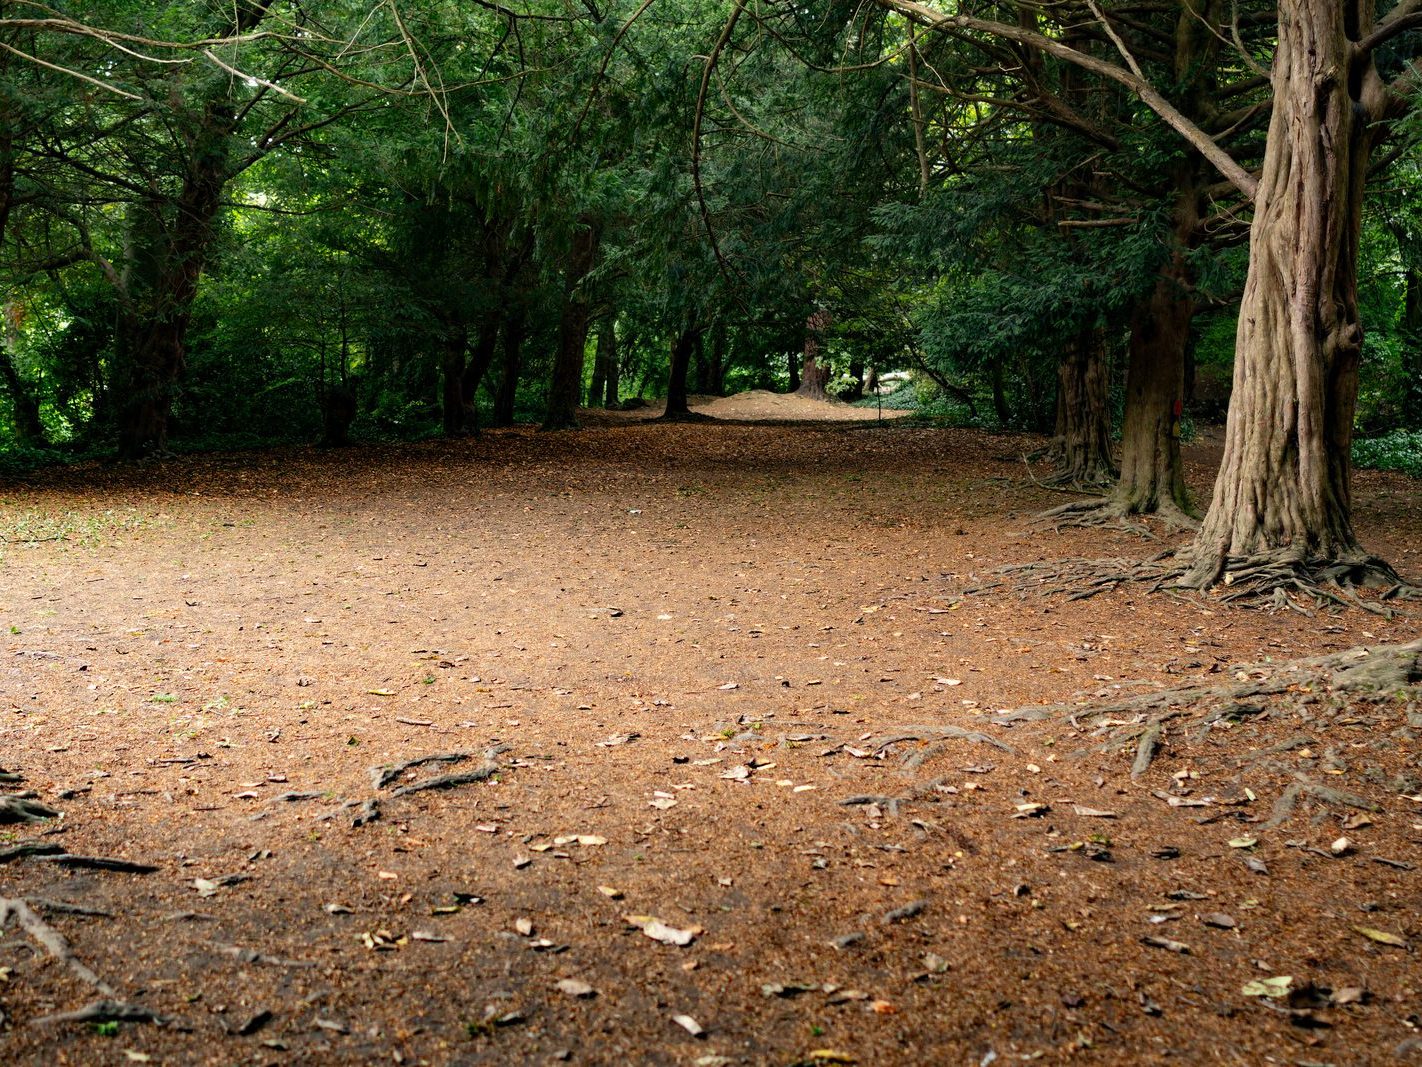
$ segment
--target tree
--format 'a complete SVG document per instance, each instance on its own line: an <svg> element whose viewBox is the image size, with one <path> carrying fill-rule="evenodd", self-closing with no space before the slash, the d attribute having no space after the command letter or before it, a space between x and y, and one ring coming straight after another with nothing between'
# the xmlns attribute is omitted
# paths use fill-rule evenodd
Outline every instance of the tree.
<svg viewBox="0 0 1422 1067"><path fill-rule="evenodd" d="M1031 29L962 14L946 15L911 0L879 0L883 4L941 32L982 31L1064 59L1126 86L1254 203L1249 273L1239 319L1234 390L1226 430L1226 450L1208 513L1187 555L1183 584L1200 588L1245 577L1273 590L1291 582L1396 582L1392 569L1361 551L1351 521L1350 454L1361 332L1357 311L1356 261L1368 160L1381 123L1400 114L1405 77L1385 85L1373 59L1378 47L1422 22L1422 0L1401 0L1384 19L1375 19L1372 0L1279 0L1272 76L1272 114L1261 179L1255 178L1146 79L1123 47L1128 66L1108 63Z"/></svg>

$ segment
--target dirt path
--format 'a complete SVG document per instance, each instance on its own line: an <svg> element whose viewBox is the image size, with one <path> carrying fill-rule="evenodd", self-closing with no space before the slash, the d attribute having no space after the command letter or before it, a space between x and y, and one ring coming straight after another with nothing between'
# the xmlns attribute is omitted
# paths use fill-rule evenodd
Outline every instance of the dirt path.
<svg viewBox="0 0 1422 1067"><path fill-rule="evenodd" d="M52 539L0 545L0 765L63 819L1 828L0 851L23 842L155 865L151 874L89 869L39 855L0 861L0 898L23 898L118 1000L170 1017L171 1025L41 1022L102 996L12 919L0 936L0 1061L7 1064L732 1063L1378 1063L1422 1058L1418 846L1422 841L1422 715L1416 697L1370 702L1305 692L1171 725L1149 770L1132 779L1133 746L1102 754L1065 713L1005 727L991 721L998 709L1061 701L1086 705L1167 686L1234 678L1235 665L1418 637L1416 618L1272 615L1125 588L1079 603L961 592L1001 564L1078 555L1143 557L1160 549L1124 533L1031 530L1026 517L1061 498L1027 483L1020 454L1035 442L961 432L881 428L629 424L567 434L493 433L469 442L343 453L270 453L177 461L153 470L75 471L0 492L6 536ZM1363 541L1415 577L1422 537L1416 482L1363 472L1357 489ZM1298 782L1325 783L1377 809L1363 810L1306 793L1277 828L1265 828L1280 795ZM467 760L415 766L378 788L371 769L450 752ZM1293 999L1245 994L1246 983L1290 975ZM396 796L397 788L448 774L484 779ZM1208 451L1195 451L1190 483L1208 486Z"/></svg>

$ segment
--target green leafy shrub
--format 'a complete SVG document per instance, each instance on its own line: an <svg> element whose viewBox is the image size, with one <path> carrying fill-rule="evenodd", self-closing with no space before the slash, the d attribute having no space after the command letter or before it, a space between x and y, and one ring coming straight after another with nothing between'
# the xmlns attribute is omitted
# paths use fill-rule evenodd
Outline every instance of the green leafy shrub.
<svg viewBox="0 0 1422 1067"><path fill-rule="evenodd" d="M1355 440L1353 447L1353 459L1356 466L1367 468L1402 471L1415 477L1422 477L1422 431L1396 430L1383 436Z"/></svg>

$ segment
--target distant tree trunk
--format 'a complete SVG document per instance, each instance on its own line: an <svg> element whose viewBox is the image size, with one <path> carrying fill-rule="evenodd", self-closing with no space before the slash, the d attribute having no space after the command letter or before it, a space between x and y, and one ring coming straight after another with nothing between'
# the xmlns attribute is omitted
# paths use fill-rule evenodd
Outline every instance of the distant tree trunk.
<svg viewBox="0 0 1422 1067"><path fill-rule="evenodd" d="M13 354L19 344L19 331L24 315L23 305L17 302L6 302L3 307L3 341L0 345L0 379L10 396L13 428L16 442L25 447L44 447L47 443L38 403L30 389L20 375L13 359Z"/></svg>
<svg viewBox="0 0 1422 1067"><path fill-rule="evenodd" d="M599 346L606 345L604 394L602 398L602 406L607 409L619 408L620 401L620 358L615 321L609 321L604 328L606 337L599 333Z"/></svg>
<svg viewBox="0 0 1422 1067"><path fill-rule="evenodd" d="M461 436L465 431L465 417L462 381L465 372L468 344L467 330L461 326L449 330L441 345L443 433L448 437Z"/></svg>
<svg viewBox="0 0 1422 1067"><path fill-rule="evenodd" d="M461 378L461 395L465 432L479 433L477 399L478 390L492 364L501 330L500 318L496 313L482 325Z"/></svg>
<svg viewBox="0 0 1422 1067"><path fill-rule="evenodd" d="M1422 271L1410 267L1406 274L1406 284L1404 310L1401 326L1404 343L1402 358L1402 368L1405 382L1404 391L1404 401L1409 423L1413 426L1422 426Z"/></svg>
<svg viewBox="0 0 1422 1067"><path fill-rule="evenodd" d="M222 207L224 190L231 174L229 158L239 113L229 88L218 89L191 118L192 129L187 138L186 170L175 197L154 196L130 207L127 257L123 277L116 277L123 307L115 339L116 374L113 392L120 458L135 459L166 451L168 422L175 390L185 364L186 336L199 280L212 251L214 223ZM237 34L254 29L265 17L271 0L254 0L236 6L230 28Z"/></svg>
<svg viewBox="0 0 1422 1067"><path fill-rule="evenodd" d="M1180 437L1186 358L1195 302L1188 287L1183 254L1172 256L1173 265L1161 274L1149 299L1137 309L1132 321L1123 426L1121 476L1109 503L1122 514L1158 514L1172 522L1192 525L1189 495L1184 481L1180 450Z"/></svg>
<svg viewBox="0 0 1422 1067"><path fill-rule="evenodd" d="M1189 554L1191 566L1182 584L1202 588L1270 562L1293 573L1345 582L1396 581L1390 569L1362 551L1351 523L1350 457L1362 335L1357 305L1357 268L1365 177L1374 134L1371 124L1384 116L1386 93L1369 54L1354 43L1373 27L1374 0L1285 0L1279 4L1278 35L1272 74L1273 110L1251 228L1249 270L1238 321L1235 368L1223 456L1209 509Z"/></svg>
<svg viewBox="0 0 1422 1067"><path fill-rule="evenodd" d="M710 357L707 363L707 376L702 385L702 392L707 395L723 396L726 390L725 383L727 352L729 341L727 328L723 322L718 322L712 331Z"/></svg>
<svg viewBox="0 0 1422 1067"><path fill-rule="evenodd" d="M322 445L329 447L344 447L350 444L350 430L358 410L356 393L347 380L328 387L322 400L323 428Z"/></svg>
<svg viewBox="0 0 1422 1067"><path fill-rule="evenodd" d="M586 406L591 407L604 406L607 375L608 340L606 335L609 321L615 318L615 314L610 312L599 320L596 335L593 370L588 389Z"/></svg>
<svg viewBox="0 0 1422 1067"><path fill-rule="evenodd" d="M1109 360L1106 350L1104 331L1096 327L1082 331L1066 348L1058 366L1057 430L1061 456L1052 481L1076 486L1099 486L1114 481L1116 471L1112 457L1109 397Z"/></svg>
<svg viewBox="0 0 1422 1067"><path fill-rule="evenodd" d="M521 371L522 349L526 332L526 312L520 307L515 305L510 311L504 326L502 338L502 364L500 382L494 397L493 422L494 426L511 426L514 422L517 387Z"/></svg>
<svg viewBox="0 0 1422 1067"><path fill-rule="evenodd" d="M700 333L694 313L689 315L686 322L677 335L672 348L665 412L662 417L669 420L686 419L690 414L687 385L689 369Z"/></svg>
<svg viewBox="0 0 1422 1067"><path fill-rule="evenodd" d="M1198 195L1193 179L1196 163L1188 159L1179 164L1171 253L1162 266L1150 297L1136 308L1131 323L1122 442L1121 476L1107 505L1118 514L1159 514L1169 522L1193 525L1188 491L1184 481L1180 449L1180 433L1191 322L1195 313L1195 298L1186 254L1199 226Z"/></svg>
<svg viewBox="0 0 1422 1067"><path fill-rule="evenodd" d="M993 358L990 364L990 381L993 405L999 427L1006 428L1012 424L1012 411L1006 395L1004 366L1002 358Z"/></svg>
<svg viewBox="0 0 1422 1067"><path fill-rule="evenodd" d="M850 362L849 373L851 381L849 391L843 398L851 402L861 400L865 392L865 365L861 359Z"/></svg>
<svg viewBox="0 0 1422 1067"><path fill-rule="evenodd" d="M584 220L577 228L567 260L564 297L559 327L558 344L548 396L545 418L541 428L546 431L577 427L576 411L582 395L585 352L592 303L581 282L594 267L599 241L599 231L590 223Z"/></svg>
<svg viewBox="0 0 1422 1067"><path fill-rule="evenodd" d="M789 391L794 394L799 390L801 383L800 373L802 357L802 353L787 353L787 364L789 379Z"/></svg>
<svg viewBox="0 0 1422 1067"><path fill-rule="evenodd" d="M798 395L819 400L828 400L827 386L830 375L830 367L819 360L823 347L824 334L833 319L826 309L817 309L807 320L799 387L795 391Z"/></svg>

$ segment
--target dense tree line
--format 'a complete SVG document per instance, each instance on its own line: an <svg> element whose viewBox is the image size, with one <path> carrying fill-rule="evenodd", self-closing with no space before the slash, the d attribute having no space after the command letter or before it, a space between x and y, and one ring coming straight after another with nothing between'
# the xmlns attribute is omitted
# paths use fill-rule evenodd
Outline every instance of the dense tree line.
<svg viewBox="0 0 1422 1067"><path fill-rule="evenodd" d="M553 429L575 425L578 407L666 395L668 419L688 416L687 394L760 386L855 398L875 372L904 369L974 419L1051 431L1061 481L1103 492L1070 516L1081 522L1152 512L1179 526L1203 521L1184 579L1195 586L1262 568L1361 581L1393 580L1357 543L1350 520L1350 448L1355 431L1418 425L1422 387L1422 259L1418 253L1416 109L1422 6L1418 0L1098 0L843 4L444 0L244 0L180 5L111 0L69 8L13 3L0 6L0 232L7 326L0 354L0 436L13 453L107 452L137 460L182 445L466 433L527 418ZM1218 400L1232 374L1225 460L1208 509L1184 485L1179 447L1184 421Z"/></svg>

